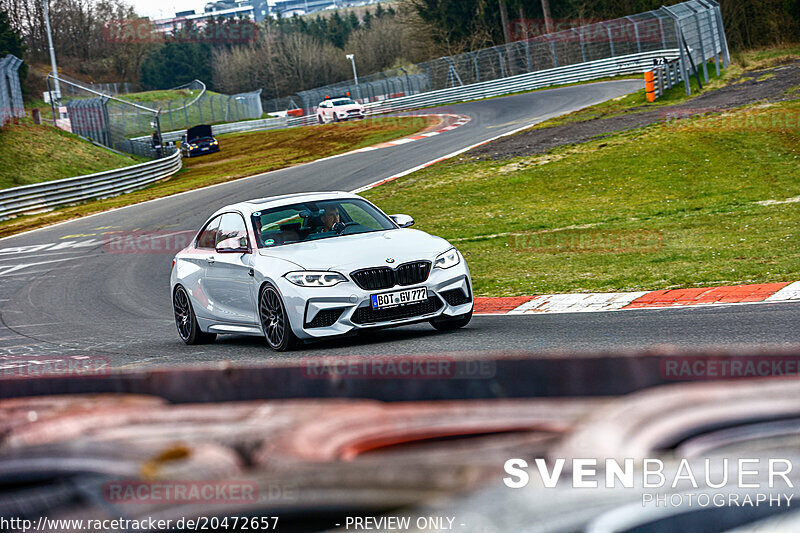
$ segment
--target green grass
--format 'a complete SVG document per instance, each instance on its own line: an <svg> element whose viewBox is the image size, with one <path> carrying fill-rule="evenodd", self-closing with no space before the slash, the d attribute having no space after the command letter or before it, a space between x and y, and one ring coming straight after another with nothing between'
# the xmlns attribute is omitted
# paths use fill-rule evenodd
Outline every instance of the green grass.
<svg viewBox="0 0 800 533"><path fill-rule="evenodd" d="M351 150L414 134L429 124L425 118L407 118L388 117L306 128L302 127L279 130L241 133L218 136L221 152L184 160L185 169L178 177L182 186L188 185L192 188L257 174L310 161Z"/></svg>
<svg viewBox="0 0 800 533"><path fill-rule="evenodd" d="M291 166L390 140L414 134L430 124L427 118L391 117L305 128L297 128L224 135L219 137L221 152L184 160L184 169L173 177L132 193L60 209L48 213L18 217L11 220L0 222L0 237L83 216L240 178Z"/></svg>
<svg viewBox="0 0 800 533"><path fill-rule="evenodd" d="M131 156L120 155L85 141L74 135L46 125L34 125L29 120L16 124L10 124L0 130L0 185L2 189L93 173L131 165L143 161Z"/></svg>
<svg viewBox="0 0 800 533"><path fill-rule="evenodd" d="M181 89L179 90L158 90L124 94L119 96L120 99L138 103L159 101L159 102L171 100L182 101L185 99L192 99L199 95L200 91L196 90ZM217 94L210 91L207 94Z"/></svg>
<svg viewBox="0 0 800 533"><path fill-rule="evenodd" d="M757 201L789 199L800 195L800 102L794 102L657 125L581 145L560 148L544 155L499 162L464 159L436 165L364 193L386 211L411 214L417 221L419 228L452 240L463 251L471 267L476 294L494 296L570 292L642 290L728 284L800 280L800 202L763 206ZM581 246L562 246L577 235Z"/></svg>
<svg viewBox="0 0 800 533"><path fill-rule="evenodd" d="M650 109L678 104L725 85L730 82L733 78L729 71L722 70L720 76L716 76L716 68L711 61L708 65L709 82L707 85L700 69L703 86L701 91L695 76L691 77L690 83L692 90L692 96L686 96L684 83L682 83L666 91L664 95L652 103L647 102L644 89L562 116L551 119L537 125L530 129L546 128L576 122L613 117L632 111L638 110L645 111Z"/></svg>

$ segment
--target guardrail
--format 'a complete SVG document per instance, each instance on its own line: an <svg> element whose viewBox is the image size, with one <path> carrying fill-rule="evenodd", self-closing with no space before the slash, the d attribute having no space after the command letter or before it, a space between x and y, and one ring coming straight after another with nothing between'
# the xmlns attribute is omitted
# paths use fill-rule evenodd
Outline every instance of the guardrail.
<svg viewBox="0 0 800 533"><path fill-rule="evenodd" d="M664 95L666 91L683 82L683 77L678 59L670 61L665 61L657 65L651 70L645 72L646 94L648 102L652 102Z"/></svg>
<svg viewBox="0 0 800 533"><path fill-rule="evenodd" d="M487 98L559 85L584 82L607 77L630 74L640 74L652 68L654 60L673 60L679 57L679 49L668 49L623 56L533 72L510 77L388 100L366 104L365 109L371 114L394 112L410 109Z"/></svg>
<svg viewBox="0 0 800 533"><path fill-rule="evenodd" d="M364 105L366 115L376 115L401 111L422 107L427 107L498 96L553 86L589 81L601 78L630 74L640 74L652 69L654 60L675 61L679 56L679 49L668 49L623 56L545 70L499 79L370 103ZM214 135L229 133L277 129L318 124L316 115L307 115L300 117L286 117L244 121L232 123L212 125L212 131ZM178 130L161 134L164 141L178 141L187 130ZM147 140L147 137L140 137L133 140Z"/></svg>
<svg viewBox="0 0 800 533"><path fill-rule="evenodd" d="M56 207L94 199L101 199L133 191L154 182L168 177L182 168L181 154L178 150L167 157L140 164L104 172L6 189L0 191L0 221L19 214L46 211Z"/></svg>

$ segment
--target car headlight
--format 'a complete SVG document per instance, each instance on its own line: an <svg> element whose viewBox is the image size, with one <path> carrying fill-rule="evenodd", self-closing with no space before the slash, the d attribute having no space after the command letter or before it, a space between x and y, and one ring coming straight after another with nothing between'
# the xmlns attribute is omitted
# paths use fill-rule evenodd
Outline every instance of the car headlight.
<svg viewBox="0 0 800 533"><path fill-rule="evenodd" d="M347 281L347 278L338 272L320 271L299 271L285 274L285 278L293 284L304 287L329 287L337 285L339 283Z"/></svg>
<svg viewBox="0 0 800 533"><path fill-rule="evenodd" d="M458 252L456 248L452 248L437 256L434 262L434 268L440 268L445 269L450 268L460 263L460 257Z"/></svg>

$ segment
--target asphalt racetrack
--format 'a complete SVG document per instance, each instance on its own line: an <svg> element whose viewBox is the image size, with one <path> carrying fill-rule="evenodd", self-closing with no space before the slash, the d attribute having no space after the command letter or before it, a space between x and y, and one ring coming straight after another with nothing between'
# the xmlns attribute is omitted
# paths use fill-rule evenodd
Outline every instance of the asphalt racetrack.
<svg viewBox="0 0 800 533"><path fill-rule="evenodd" d="M680 309L639 310L605 313L475 317L467 328L442 335L426 324L376 331L350 338L313 343L298 351L276 355L259 338L224 336L209 346L185 347L176 333L169 293L170 254L115 254L104 251L102 231L158 230L169 231L196 230L218 207L248 199L297 192L354 189L424 164L498 135L640 89L641 81L626 80L562 88L428 110L422 113L452 113L471 116L472 121L452 131L416 142L321 161L157 200L0 240L0 358L35 358L62 355L100 355L108 357L115 368L222 361L251 362L318 355L349 354L376 356L402 354L471 353L487 351L515 351L633 350L661 345L675 345L682 348L716 347L786 347L796 342L795 326L800 322L800 303L779 303Z"/></svg>

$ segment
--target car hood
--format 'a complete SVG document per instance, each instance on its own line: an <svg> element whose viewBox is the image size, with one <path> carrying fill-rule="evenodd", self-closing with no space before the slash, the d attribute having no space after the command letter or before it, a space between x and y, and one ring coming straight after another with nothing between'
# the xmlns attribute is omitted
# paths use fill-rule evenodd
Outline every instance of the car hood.
<svg viewBox="0 0 800 533"><path fill-rule="evenodd" d="M452 247L447 241L418 230L406 229L392 230L336 237L260 250L260 255L277 258L294 263L307 270L334 270L346 273L358 269L379 266L397 266L406 262L425 259L433 260L437 255ZM392 263L386 262L389 258L394 259Z"/></svg>

